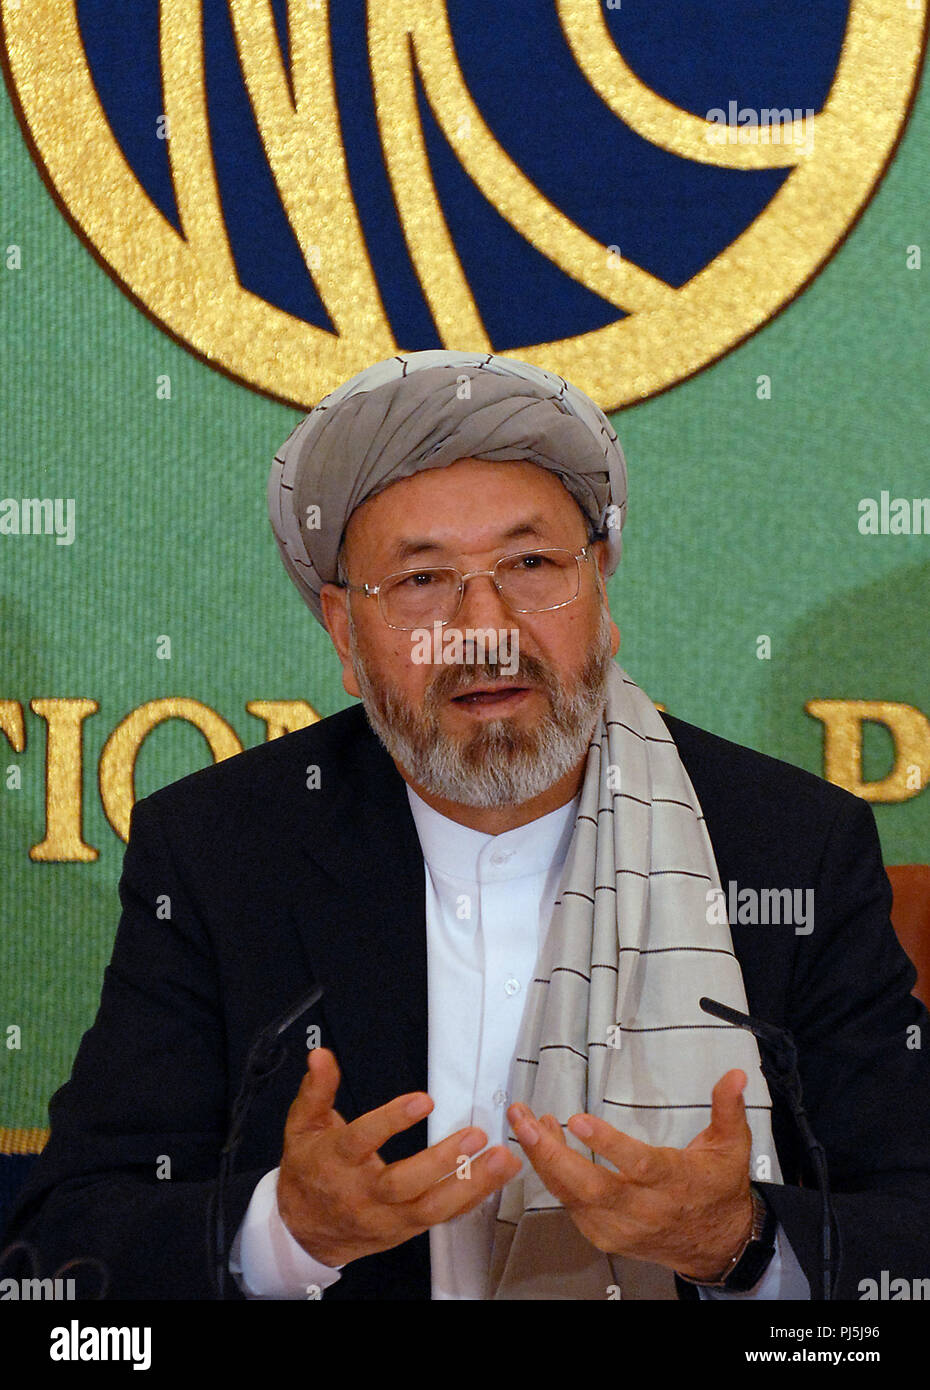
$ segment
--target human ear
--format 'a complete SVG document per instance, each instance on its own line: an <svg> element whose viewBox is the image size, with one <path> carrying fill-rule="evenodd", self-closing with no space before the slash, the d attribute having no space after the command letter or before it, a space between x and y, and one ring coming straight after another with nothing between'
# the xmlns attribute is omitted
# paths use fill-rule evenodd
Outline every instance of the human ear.
<svg viewBox="0 0 930 1390"><path fill-rule="evenodd" d="M591 551L596 561L595 575L604 608L610 617L610 608L606 585L609 548L605 541L595 541L591 547ZM611 657L616 656L620 646L620 634L619 629L611 616L610 620L611 638Z"/></svg>
<svg viewBox="0 0 930 1390"><path fill-rule="evenodd" d="M342 684L347 693L360 699L360 692L352 663L348 603L350 594L345 588L332 584L326 584L321 588L320 597L325 625L342 666Z"/></svg>

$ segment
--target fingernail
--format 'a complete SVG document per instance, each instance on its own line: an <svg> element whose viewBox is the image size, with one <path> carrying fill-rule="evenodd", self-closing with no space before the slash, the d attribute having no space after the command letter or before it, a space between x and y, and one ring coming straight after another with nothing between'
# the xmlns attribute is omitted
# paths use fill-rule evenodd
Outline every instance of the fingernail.
<svg viewBox="0 0 930 1390"><path fill-rule="evenodd" d="M405 1114L412 1118L421 1118L427 1114L431 1107L431 1102L429 1098L425 1096L418 1096L406 1103L404 1107Z"/></svg>
<svg viewBox="0 0 930 1390"><path fill-rule="evenodd" d="M589 1138L593 1133L593 1125L585 1118L581 1116L572 1118L570 1125L572 1132L581 1138Z"/></svg>
<svg viewBox="0 0 930 1390"><path fill-rule="evenodd" d="M490 1156L488 1160L488 1172L493 1175L498 1176L505 1171L509 1165L509 1155L504 1149L496 1149Z"/></svg>

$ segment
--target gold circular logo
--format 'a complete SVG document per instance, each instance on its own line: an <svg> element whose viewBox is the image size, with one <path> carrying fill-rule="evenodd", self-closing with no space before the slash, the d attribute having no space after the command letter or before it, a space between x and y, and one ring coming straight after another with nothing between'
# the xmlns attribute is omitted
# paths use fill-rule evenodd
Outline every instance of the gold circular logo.
<svg viewBox="0 0 930 1390"><path fill-rule="evenodd" d="M471 182L518 235L575 281L617 309L618 318L599 329L501 352L564 375L609 411L646 398L702 369L751 334L801 291L834 252L874 192L906 123L922 62L929 0L851 0L839 61L820 111L745 111L734 103L701 117L671 103L636 76L615 42L600 0L554 0L561 31L580 73L616 119L649 143L681 159L733 170L787 170L777 192L750 225L685 284L673 286L591 236L541 192L499 143L470 93L458 61L444 0L379 0L368 6L368 53L374 104L384 163L410 259L444 347L495 352L436 194L418 109L416 75L442 133ZM260 0L231 0L229 11L241 73L280 203L334 330L321 329L279 308L239 283L210 145L201 0L162 0L159 10L159 59L168 155L180 230L151 202L115 138L91 75L74 0L2 0L5 60L10 90L38 162L71 221L119 283L161 326L210 364L255 389L303 409L371 362L424 345L394 340L351 190L334 80L327 0L288 4L289 68L284 63L270 4Z"/></svg>

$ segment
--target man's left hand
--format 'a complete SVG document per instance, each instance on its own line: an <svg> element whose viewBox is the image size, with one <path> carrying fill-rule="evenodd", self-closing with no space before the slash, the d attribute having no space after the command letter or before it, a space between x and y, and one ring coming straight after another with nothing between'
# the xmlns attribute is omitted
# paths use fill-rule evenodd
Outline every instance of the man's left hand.
<svg viewBox="0 0 930 1390"><path fill-rule="evenodd" d="M587 1114L570 1117L567 1127L586 1147L609 1162L615 1170L588 1160L567 1145L559 1122L549 1114L538 1121L527 1105L512 1105L507 1113L520 1145L550 1193L562 1203L583 1235L601 1251L654 1262L699 1280L714 1280L750 1235L752 1220L749 1171L751 1140L742 1093L748 1079L741 1070L731 1070L719 1080L713 1090L710 1124L683 1149L650 1146L621 1132L603 1120Z"/></svg>

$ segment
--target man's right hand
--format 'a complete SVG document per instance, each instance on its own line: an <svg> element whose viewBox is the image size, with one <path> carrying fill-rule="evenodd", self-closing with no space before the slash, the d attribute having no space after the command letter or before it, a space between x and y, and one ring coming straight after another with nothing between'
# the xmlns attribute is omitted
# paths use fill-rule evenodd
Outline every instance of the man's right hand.
<svg viewBox="0 0 930 1390"><path fill-rule="evenodd" d="M303 1249L322 1264L337 1266L392 1247L476 1207L520 1171L522 1159L499 1144L470 1163L467 1178L456 1175L458 1159L477 1154L488 1143L486 1133L474 1127L465 1128L411 1157L386 1165L377 1150L394 1135L412 1127L433 1109L433 1100L423 1092L403 1095L347 1124L333 1107L341 1076L334 1055L327 1048L310 1051L306 1073L287 1117L277 1190L278 1207L282 1220Z"/></svg>

